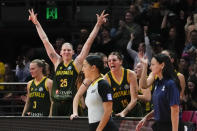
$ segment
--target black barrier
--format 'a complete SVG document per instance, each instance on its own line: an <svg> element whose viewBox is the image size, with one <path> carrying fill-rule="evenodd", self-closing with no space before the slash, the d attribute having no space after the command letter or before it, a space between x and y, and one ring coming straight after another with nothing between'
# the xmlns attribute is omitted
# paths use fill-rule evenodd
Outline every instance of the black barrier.
<svg viewBox="0 0 197 131"><path fill-rule="evenodd" d="M69 118L70 117L51 117L53 118L45 117L15 117L9 116L11 117L0 117L0 131L88 131L88 121L87 117L83 117L75 119L71 121ZM123 119L114 119L114 120L119 128L119 131L134 131L136 126L139 121L139 118L125 118ZM150 127L153 121L148 121L145 125L141 131L152 131Z"/></svg>

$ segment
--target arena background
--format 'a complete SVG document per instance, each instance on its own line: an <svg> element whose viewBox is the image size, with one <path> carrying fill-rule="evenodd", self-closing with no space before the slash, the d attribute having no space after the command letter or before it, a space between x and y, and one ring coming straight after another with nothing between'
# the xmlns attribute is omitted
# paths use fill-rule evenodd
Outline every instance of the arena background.
<svg viewBox="0 0 197 131"><path fill-rule="evenodd" d="M0 40L1 44L0 53L0 60L7 60L4 62L10 63L14 67L16 63L15 61L18 55L23 55L32 48L37 49L43 48L43 45L40 39L32 22L28 22L28 9L33 8L38 15L38 18L44 29L51 43L54 45L56 38L63 37L66 41L71 42L75 47L75 42L78 37L80 30L80 28L84 27L90 30L92 29L96 21L96 13L100 13L104 8L111 15L108 17L116 16L116 19L119 19L118 15L120 14L127 8L131 1L129 0L0 0ZM47 8L57 9L57 13L58 17L53 19L54 18L47 18ZM40 56L47 59L45 49ZM32 60L38 56L32 56Z"/></svg>

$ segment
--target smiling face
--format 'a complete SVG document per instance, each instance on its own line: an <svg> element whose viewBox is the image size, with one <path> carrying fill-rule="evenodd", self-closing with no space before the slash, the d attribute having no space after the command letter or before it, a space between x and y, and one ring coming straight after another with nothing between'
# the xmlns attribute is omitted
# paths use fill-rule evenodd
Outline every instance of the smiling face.
<svg viewBox="0 0 197 131"><path fill-rule="evenodd" d="M129 12L128 11L125 15L125 22L128 23L132 23L133 21L133 15Z"/></svg>
<svg viewBox="0 0 197 131"><path fill-rule="evenodd" d="M139 63L135 66L134 70L137 76L138 79L139 77L140 79L141 75L143 68L141 63Z"/></svg>
<svg viewBox="0 0 197 131"><path fill-rule="evenodd" d="M34 78L40 75L41 73L42 75L42 67L40 67L36 64L38 63L30 63L30 72L32 77Z"/></svg>
<svg viewBox="0 0 197 131"><path fill-rule="evenodd" d="M60 54L63 58L65 60L71 60L74 53L72 46L68 43L64 43L62 46L62 48Z"/></svg>
<svg viewBox="0 0 197 131"><path fill-rule="evenodd" d="M115 55L109 55L108 60L108 64L111 71L115 71L119 69L120 67L121 69L122 64L122 60L121 60Z"/></svg>

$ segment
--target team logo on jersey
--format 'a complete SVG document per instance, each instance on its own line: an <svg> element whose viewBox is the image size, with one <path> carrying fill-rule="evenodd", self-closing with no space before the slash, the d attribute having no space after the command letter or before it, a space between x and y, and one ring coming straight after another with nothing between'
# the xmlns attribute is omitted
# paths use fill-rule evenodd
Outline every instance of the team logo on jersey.
<svg viewBox="0 0 197 131"><path fill-rule="evenodd" d="M39 90L39 92L42 92L43 91L43 87L40 87Z"/></svg>
<svg viewBox="0 0 197 131"><path fill-rule="evenodd" d="M72 68L72 66L70 66L66 69L69 70L73 69Z"/></svg>
<svg viewBox="0 0 197 131"><path fill-rule="evenodd" d="M62 68L64 67L60 66L60 70L62 70Z"/></svg>
<svg viewBox="0 0 197 131"><path fill-rule="evenodd" d="M32 92L34 88L31 88L31 90Z"/></svg>
<svg viewBox="0 0 197 131"><path fill-rule="evenodd" d="M116 88L113 88L114 93L116 90Z"/></svg>
<svg viewBox="0 0 197 131"><path fill-rule="evenodd" d="M165 86L163 86L162 91L165 91Z"/></svg>
<svg viewBox="0 0 197 131"><path fill-rule="evenodd" d="M156 85L154 90L158 89L157 88L157 87Z"/></svg>
<svg viewBox="0 0 197 131"><path fill-rule="evenodd" d="M128 84L127 83L124 87L124 89L129 89L130 88Z"/></svg>
<svg viewBox="0 0 197 131"><path fill-rule="evenodd" d="M110 93L107 94L107 99L110 100L112 100L112 94Z"/></svg>

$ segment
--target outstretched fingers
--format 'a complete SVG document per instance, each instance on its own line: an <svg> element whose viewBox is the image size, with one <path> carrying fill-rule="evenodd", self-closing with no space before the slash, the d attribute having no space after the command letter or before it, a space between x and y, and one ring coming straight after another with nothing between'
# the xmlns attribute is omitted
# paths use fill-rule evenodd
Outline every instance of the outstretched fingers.
<svg viewBox="0 0 197 131"><path fill-rule="evenodd" d="M106 22L106 17L110 14L105 14L105 10L104 9L100 15L96 14L97 18L97 22L101 25Z"/></svg>

